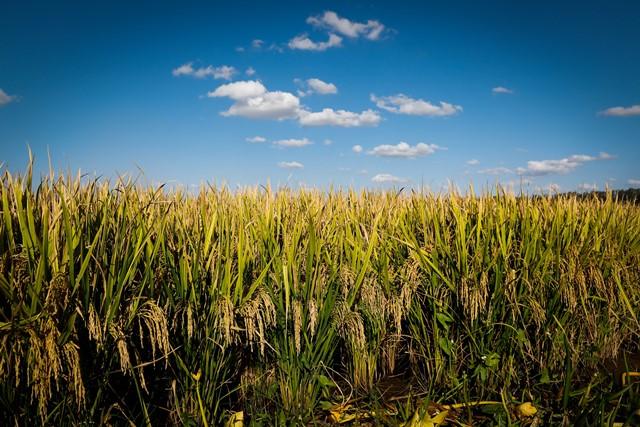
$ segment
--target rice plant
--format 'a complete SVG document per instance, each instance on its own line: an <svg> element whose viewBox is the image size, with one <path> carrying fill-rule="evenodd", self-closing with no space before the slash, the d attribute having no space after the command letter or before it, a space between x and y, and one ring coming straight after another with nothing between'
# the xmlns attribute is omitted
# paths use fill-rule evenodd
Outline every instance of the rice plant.
<svg viewBox="0 0 640 427"><path fill-rule="evenodd" d="M51 174L34 183L30 166L25 175L2 175L2 219L0 223L0 417L8 424L137 424L218 425L222 423L276 425L342 422L416 425L423 422L552 424L632 422L640 404L637 373L640 369L640 208L632 202L606 198L534 198L498 190L481 195L339 190L330 191L251 188L236 191L204 185L197 193L143 186L125 177L114 182Z"/></svg>

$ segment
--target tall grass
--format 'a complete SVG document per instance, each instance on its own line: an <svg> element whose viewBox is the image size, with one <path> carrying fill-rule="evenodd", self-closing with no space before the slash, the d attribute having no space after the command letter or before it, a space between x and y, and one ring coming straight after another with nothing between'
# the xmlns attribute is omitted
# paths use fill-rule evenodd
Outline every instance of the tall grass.
<svg viewBox="0 0 640 427"><path fill-rule="evenodd" d="M51 175L33 184L31 170L21 176L3 175L0 232L0 418L11 424L50 424L105 423L218 425L241 411L247 424L303 424L335 420L367 417L393 426L408 420L422 408L446 408L438 404L464 403L447 416L459 419L474 417L488 423L531 422L513 408L529 400L538 408L537 422L556 424L585 420L597 424L626 419L640 406L638 386L623 372L640 370L640 323L640 207L611 199L541 198L516 197L501 190L480 196L379 192L247 189L234 193L225 188L202 188L198 194L139 186L131 180L105 181ZM473 403L488 400L500 403L491 414Z"/></svg>

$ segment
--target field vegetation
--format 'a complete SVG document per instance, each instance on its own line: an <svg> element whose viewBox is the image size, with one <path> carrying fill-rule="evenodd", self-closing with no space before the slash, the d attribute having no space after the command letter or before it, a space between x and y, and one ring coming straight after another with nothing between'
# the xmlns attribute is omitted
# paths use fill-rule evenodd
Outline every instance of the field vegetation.
<svg viewBox="0 0 640 427"><path fill-rule="evenodd" d="M429 194L410 191L295 190L258 187L236 191L205 186L197 193L138 185L134 180L106 181L50 174L33 183L31 169L17 177L5 172L1 179L0 258L0 417L6 425L46 424L321 425L336 423L374 425L539 425L632 423L640 406L640 321L640 206L607 195L600 198L529 198L498 189L484 194Z"/></svg>

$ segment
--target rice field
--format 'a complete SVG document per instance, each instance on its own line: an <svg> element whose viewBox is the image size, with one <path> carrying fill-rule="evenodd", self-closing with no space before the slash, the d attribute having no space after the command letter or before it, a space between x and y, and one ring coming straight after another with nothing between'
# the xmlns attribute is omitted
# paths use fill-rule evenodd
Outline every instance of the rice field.
<svg viewBox="0 0 640 427"><path fill-rule="evenodd" d="M131 180L106 181L51 174L34 183L30 170L19 176L3 174L0 231L0 417L5 425L334 425L434 426L439 425L634 425L640 408L640 206L608 196L603 199L569 196L534 198L511 194L499 188L483 194L430 194L407 191L296 190L259 187L235 191L205 186L197 193L142 186Z"/></svg>

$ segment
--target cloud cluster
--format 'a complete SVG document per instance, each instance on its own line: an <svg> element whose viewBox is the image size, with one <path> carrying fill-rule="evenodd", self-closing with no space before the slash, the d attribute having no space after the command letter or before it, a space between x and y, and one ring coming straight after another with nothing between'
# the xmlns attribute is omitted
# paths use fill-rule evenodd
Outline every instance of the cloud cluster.
<svg viewBox="0 0 640 427"><path fill-rule="evenodd" d="M371 93L370 99L380 108L393 113L399 114L425 116L441 117L446 116L455 115L463 110L461 106L452 104L445 102L441 102L437 105L425 100L411 98L403 94L399 94L391 96L382 97L378 97Z"/></svg>
<svg viewBox="0 0 640 427"><path fill-rule="evenodd" d="M0 107L1 107L10 103L16 100L17 98L16 96L12 96L7 94L4 90L0 88Z"/></svg>
<svg viewBox="0 0 640 427"><path fill-rule="evenodd" d="M365 23L353 22L346 18L341 17L332 11L325 11L324 14L307 18L307 23L316 27L326 29L333 32L338 33L350 38L364 37L370 40L378 40L385 29L385 26L377 20L369 20Z"/></svg>
<svg viewBox="0 0 640 427"><path fill-rule="evenodd" d="M399 177L386 173L380 173L372 177L372 182L377 183L404 183L408 182L408 180L404 178Z"/></svg>
<svg viewBox="0 0 640 427"><path fill-rule="evenodd" d="M640 105L631 105L633 106L625 107L619 106L606 109L600 112L599 114L605 116L623 117L636 116L640 115Z"/></svg>
<svg viewBox="0 0 640 427"><path fill-rule="evenodd" d="M194 68L192 62L181 65L173 70L172 74L177 77L182 76L189 76L202 79L209 77L216 79L230 80L237 71L234 67L225 65L214 67L210 65L206 67Z"/></svg>
<svg viewBox="0 0 640 427"><path fill-rule="evenodd" d="M532 160L527 162L526 168L520 167L516 169L516 173L520 175L531 176L541 176L555 174L567 174L573 171L580 166L588 162L599 160L608 160L615 157L602 151L598 156L592 156L580 154L578 155L573 155L565 158L554 160Z"/></svg>
<svg viewBox="0 0 640 427"><path fill-rule="evenodd" d="M446 149L435 144L431 144L419 143L414 146L412 146L405 142L401 142L396 145L391 145L385 144L374 147L368 154L380 157L412 158L420 157L432 154L439 150Z"/></svg>
<svg viewBox="0 0 640 427"><path fill-rule="evenodd" d="M226 97L234 101L229 109L220 113L224 116L240 116L255 119L273 119L277 120L290 119L297 119L302 126L335 126L346 127L377 126L382 119L376 111L366 110L359 113L345 110L335 110L331 108L326 108L316 113L301 107L298 97L288 92L276 91L269 91L261 82L254 80L248 80L224 84L207 94L211 98Z"/></svg>

